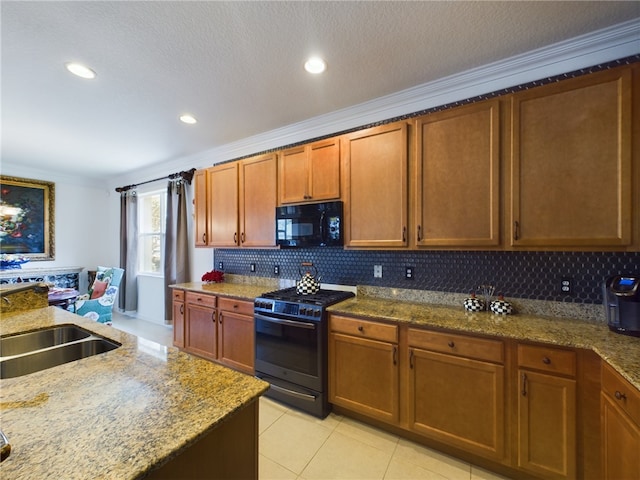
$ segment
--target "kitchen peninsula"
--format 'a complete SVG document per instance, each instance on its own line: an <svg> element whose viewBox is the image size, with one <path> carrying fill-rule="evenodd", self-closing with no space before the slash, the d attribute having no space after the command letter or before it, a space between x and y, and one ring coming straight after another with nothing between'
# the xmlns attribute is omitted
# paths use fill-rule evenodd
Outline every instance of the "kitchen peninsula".
<svg viewBox="0 0 640 480"><path fill-rule="evenodd" d="M0 465L0 476L5 479L56 478L75 479L98 478L130 479L139 478L257 478L258 398L266 391L268 384L252 377L184 353L173 347L167 348L108 326L96 323L54 307L49 307L4 316L0 322L0 334L5 335L59 325L74 324L122 345L112 351L21 377L0 380L0 401L1 427L12 446L11 456Z"/></svg>

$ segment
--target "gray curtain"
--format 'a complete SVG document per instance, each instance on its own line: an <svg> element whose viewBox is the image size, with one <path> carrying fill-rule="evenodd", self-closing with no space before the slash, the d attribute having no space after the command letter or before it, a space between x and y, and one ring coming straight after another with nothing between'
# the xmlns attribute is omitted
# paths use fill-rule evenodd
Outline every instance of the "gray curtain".
<svg viewBox="0 0 640 480"><path fill-rule="evenodd" d="M126 311L137 311L137 273L138 251L138 218L137 195L135 190L128 190L121 193L120 212L120 265L125 271L118 294L118 305L121 310Z"/></svg>
<svg viewBox="0 0 640 480"><path fill-rule="evenodd" d="M167 210L166 217L164 265L165 299L165 319L168 321L172 319L172 295L169 285L190 282L190 270L188 234L187 200L185 180L169 180L167 195Z"/></svg>

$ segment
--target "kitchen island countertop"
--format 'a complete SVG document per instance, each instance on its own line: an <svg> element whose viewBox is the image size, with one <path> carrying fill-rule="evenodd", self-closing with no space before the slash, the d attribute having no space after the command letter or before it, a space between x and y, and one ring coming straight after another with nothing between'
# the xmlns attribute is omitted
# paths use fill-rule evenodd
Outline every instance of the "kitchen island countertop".
<svg viewBox="0 0 640 480"><path fill-rule="evenodd" d="M99 324L54 307L49 307L5 316L0 320L0 334L4 335L64 324L74 324L121 344L119 349L21 377L0 380L0 413L1 427L12 446L11 456L0 465L0 477L9 479L56 478L72 479L103 478L123 479L140 478L177 456L232 416L259 398L269 387L266 382L219 365L126 333L106 325Z"/></svg>

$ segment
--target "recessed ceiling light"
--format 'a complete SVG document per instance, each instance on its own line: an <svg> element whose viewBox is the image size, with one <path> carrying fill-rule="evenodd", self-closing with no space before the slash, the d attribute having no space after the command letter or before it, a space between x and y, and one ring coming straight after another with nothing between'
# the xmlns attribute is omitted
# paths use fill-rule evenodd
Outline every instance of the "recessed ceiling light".
<svg viewBox="0 0 640 480"><path fill-rule="evenodd" d="M191 115L189 114L184 114L179 117L179 119L184 123L189 124L193 124L197 123L197 119Z"/></svg>
<svg viewBox="0 0 640 480"><path fill-rule="evenodd" d="M65 64L66 69L75 75L87 79L94 79L96 76L96 72L89 68L79 63L70 62Z"/></svg>
<svg viewBox="0 0 640 480"><path fill-rule="evenodd" d="M310 73L315 74L323 73L326 69L326 62L322 59L318 57L312 57L308 59L304 66L305 70Z"/></svg>

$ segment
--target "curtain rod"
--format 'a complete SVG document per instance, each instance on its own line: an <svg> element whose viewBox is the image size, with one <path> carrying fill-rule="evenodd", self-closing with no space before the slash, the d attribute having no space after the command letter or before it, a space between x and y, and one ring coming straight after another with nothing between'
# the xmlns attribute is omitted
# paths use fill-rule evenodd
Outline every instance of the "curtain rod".
<svg viewBox="0 0 640 480"><path fill-rule="evenodd" d="M189 170L171 174L165 177L162 177L147 181L122 187L115 188L115 192L125 192L134 188L138 186L154 182L165 179L174 179L181 178L189 184L191 183L194 173L197 169L193 168Z"/></svg>

